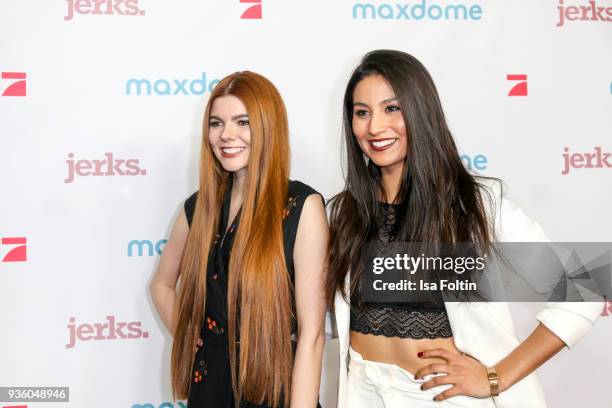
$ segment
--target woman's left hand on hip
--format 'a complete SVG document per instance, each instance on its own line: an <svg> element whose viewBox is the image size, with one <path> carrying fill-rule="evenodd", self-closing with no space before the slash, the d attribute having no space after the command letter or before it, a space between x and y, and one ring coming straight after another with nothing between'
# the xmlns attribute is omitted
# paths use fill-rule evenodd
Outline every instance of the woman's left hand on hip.
<svg viewBox="0 0 612 408"><path fill-rule="evenodd" d="M419 369L415 374L415 379L420 379L429 374L442 373L447 375L436 376L422 384L421 389L426 390L440 385L449 384L454 386L435 396L433 400L441 401L457 395L463 395L481 398L489 397L491 394L491 390L486 367L474 358L466 354L460 354L441 348L437 348L423 351L417 354L419 358L430 358L437 357L446 360L447 364L434 363Z"/></svg>

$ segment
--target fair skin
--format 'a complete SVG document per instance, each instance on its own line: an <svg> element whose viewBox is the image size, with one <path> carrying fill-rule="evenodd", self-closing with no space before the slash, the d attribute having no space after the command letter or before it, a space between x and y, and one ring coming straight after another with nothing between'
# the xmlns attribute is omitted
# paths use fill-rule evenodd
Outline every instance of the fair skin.
<svg viewBox="0 0 612 408"><path fill-rule="evenodd" d="M326 307L324 286L328 236L328 225L322 201L317 195L311 195L305 201L298 226L293 256L295 276L295 300L298 328L298 338L293 370L291 390L291 407L303 408L312 408L317 406L324 341L324 324ZM249 155L250 137L249 122L245 107L241 100L234 96L229 95L216 98L212 106L208 141L217 159L225 170L232 173L233 180L228 227L241 207ZM179 276L179 265L189 229L184 209L179 215L175 223L150 286L150 292L161 319L170 332L174 332L175 323L173 319L176 302L176 286Z"/></svg>
<svg viewBox="0 0 612 408"><path fill-rule="evenodd" d="M422 389L426 390L444 384L453 384L451 388L435 396L435 400L441 401L457 395L464 395L481 398L490 396L490 387L485 366L472 357L461 353L456 347L452 338L426 339L415 339L369 335L351 331L351 346L367 360L376 361L397 365L414 374L417 379L433 373L443 373L448 375L435 377L424 383ZM354 104L352 130L362 150L381 170L383 187L390 202L395 198L400 188L404 166L408 157L408 138L407 129L395 94L386 80L381 75L369 75L359 82L353 93ZM495 365L500 381L500 393L506 390L532 372L566 346L561 339L540 323L529 337L507 356Z"/></svg>

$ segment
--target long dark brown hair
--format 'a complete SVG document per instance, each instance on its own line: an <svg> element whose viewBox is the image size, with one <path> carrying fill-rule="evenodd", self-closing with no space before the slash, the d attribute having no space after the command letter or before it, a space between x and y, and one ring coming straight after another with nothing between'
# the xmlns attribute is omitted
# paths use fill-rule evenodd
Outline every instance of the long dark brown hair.
<svg viewBox="0 0 612 408"><path fill-rule="evenodd" d="M204 112L203 131L201 150L199 195L181 263L176 324L171 359L171 375L174 398L182 399L188 397L196 345L203 319L206 295L206 270L209 253L218 225L223 196L232 175L224 170L212 151L208 138L211 107L216 98L227 95L237 96L245 105L250 123L251 144L241 214L229 262L228 303L228 336L233 390L237 407L242 398L258 404L265 403L272 406L289 404L293 361L291 342L293 299L291 295L291 284L284 257L282 222L281 214L286 203L289 169L288 123L285 107L279 92L269 80L255 73L244 71L230 75L218 83L212 92ZM237 354L236 339L237 328L240 334L240 348Z"/></svg>
<svg viewBox="0 0 612 408"><path fill-rule="evenodd" d="M345 280L350 270L351 276L350 292L355 291L362 273L359 251L376 230L382 211L379 199L388 200L381 182L381 170L362 151L352 130L353 94L358 82L370 75L380 75L389 83L397 98L407 131L408 151L398 195L392 199L398 206L399 215L395 235L397 241L416 243L448 243L467 242L476 243L486 252L490 249L492 231L485 209L490 195L463 166L457 148L447 124L435 85L428 71L416 58L404 52L392 50L376 50L365 55L352 74L345 91L343 106L343 129L346 153L345 189L330 200L330 261L327 285L327 295L332 309L334 294L339 291L346 301L349 295L345 287Z"/></svg>

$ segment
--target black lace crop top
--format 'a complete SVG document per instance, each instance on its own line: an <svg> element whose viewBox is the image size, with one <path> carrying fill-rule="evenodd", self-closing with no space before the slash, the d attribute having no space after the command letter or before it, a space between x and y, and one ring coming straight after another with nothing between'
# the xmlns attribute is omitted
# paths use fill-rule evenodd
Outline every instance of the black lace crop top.
<svg viewBox="0 0 612 408"><path fill-rule="evenodd" d="M351 294L350 330L365 334L381 335L389 337L420 339L448 338L453 336L445 307L432 303L389 303L359 302L357 294ZM393 239L393 232L397 219L397 204L382 204L383 213L376 239L386 243Z"/></svg>

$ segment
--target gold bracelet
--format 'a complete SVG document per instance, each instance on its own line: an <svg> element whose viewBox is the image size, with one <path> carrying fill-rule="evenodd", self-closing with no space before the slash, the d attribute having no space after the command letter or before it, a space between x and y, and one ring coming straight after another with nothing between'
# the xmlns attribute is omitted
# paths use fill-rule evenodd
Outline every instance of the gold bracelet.
<svg viewBox="0 0 612 408"><path fill-rule="evenodd" d="M495 367L487 367L487 376L490 384L490 388L491 396L498 396L499 394L499 377L496 371Z"/></svg>

